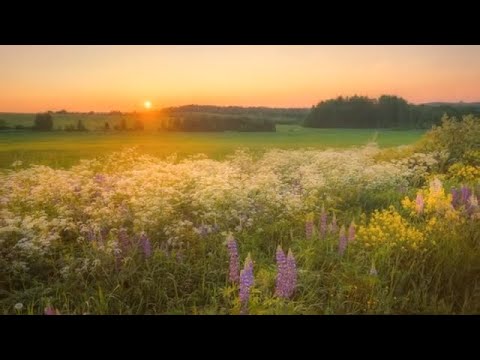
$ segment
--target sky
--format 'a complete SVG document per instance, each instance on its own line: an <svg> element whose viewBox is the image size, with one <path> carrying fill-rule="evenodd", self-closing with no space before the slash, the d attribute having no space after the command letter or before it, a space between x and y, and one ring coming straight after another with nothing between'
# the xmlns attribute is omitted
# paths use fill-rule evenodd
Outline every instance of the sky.
<svg viewBox="0 0 480 360"><path fill-rule="evenodd" d="M413 103L440 101L456 102L460 101L469 102L480 101L480 46L397 46L362 45L288 46L239 45L117 46L92 45L54 46L37 45L8 46L0 45L0 112L33 112L65 109L69 111L141 111L146 101L150 101L153 109L190 104L287 107L310 107L322 100L340 96L362 95L372 97L388 94L401 96Z"/></svg>

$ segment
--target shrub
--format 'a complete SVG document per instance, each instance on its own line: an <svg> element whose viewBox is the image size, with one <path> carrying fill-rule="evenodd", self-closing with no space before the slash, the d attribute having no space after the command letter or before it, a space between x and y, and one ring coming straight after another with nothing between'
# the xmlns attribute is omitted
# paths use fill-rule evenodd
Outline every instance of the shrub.
<svg viewBox="0 0 480 360"><path fill-rule="evenodd" d="M6 121L2 119L0 119L0 130L6 129L10 129L9 128L7 125Z"/></svg>
<svg viewBox="0 0 480 360"><path fill-rule="evenodd" d="M449 154L444 165L445 168L453 163L462 161L469 162L470 156L480 149L480 118L477 118L472 115L464 116L461 122L454 117L450 118L445 115L442 119L442 126L435 126L428 132L418 146L424 151L445 151Z"/></svg>
<svg viewBox="0 0 480 360"><path fill-rule="evenodd" d="M87 129L84 125L81 119L79 119L76 126L76 130L79 131L87 131Z"/></svg>
<svg viewBox="0 0 480 360"><path fill-rule="evenodd" d="M53 129L53 119L50 113L45 113L41 114L37 114L35 118L34 123L33 130L42 131L52 131Z"/></svg>

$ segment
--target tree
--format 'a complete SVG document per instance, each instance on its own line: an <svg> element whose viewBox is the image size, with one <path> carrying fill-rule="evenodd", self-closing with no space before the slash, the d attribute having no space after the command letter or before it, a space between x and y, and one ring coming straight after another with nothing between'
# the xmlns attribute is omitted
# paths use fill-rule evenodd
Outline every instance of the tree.
<svg viewBox="0 0 480 360"><path fill-rule="evenodd" d="M37 114L35 118L34 123L33 130L42 131L52 131L53 129L53 119L50 113L45 113L41 114Z"/></svg>
<svg viewBox="0 0 480 360"><path fill-rule="evenodd" d="M87 131L87 130L83 123L81 119L79 119L77 123L76 130L79 131Z"/></svg>
<svg viewBox="0 0 480 360"><path fill-rule="evenodd" d="M123 131L127 130L126 120L123 118L122 117L119 128L122 132Z"/></svg>
<svg viewBox="0 0 480 360"><path fill-rule="evenodd" d="M451 117L455 117L459 118L469 114L480 115L480 111L474 107L470 106L443 104L426 104L418 105L410 104L404 99L400 97L392 95L381 95L378 100L360 96L346 97L341 97L320 102L318 105L312 107L305 119L303 125L306 127L329 128L404 128L408 129L415 128L428 128L434 125L440 124L442 116L446 114Z"/></svg>

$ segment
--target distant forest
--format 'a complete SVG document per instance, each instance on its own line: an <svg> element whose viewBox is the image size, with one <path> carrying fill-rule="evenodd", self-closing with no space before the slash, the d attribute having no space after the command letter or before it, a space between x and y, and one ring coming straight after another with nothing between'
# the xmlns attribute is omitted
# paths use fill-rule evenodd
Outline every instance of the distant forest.
<svg viewBox="0 0 480 360"><path fill-rule="evenodd" d="M275 124L301 124L309 112L309 109L303 108L278 108L226 106L228 107L196 105L188 105L184 106L167 108L162 111L168 118L161 122L161 130L172 131L233 131L256 132L271 132L276 131Z"/></svg>
<svg viewBox="0 0 480 360"><path fill-rule="evenodd" d="M344 97L323 101L313 107L303 123L304 127L325 128L392 128L415 129L424 129L440 123L443 115L445 114L459 118L468 114L480 115L480 103L471 104L457 103L450 104L446 103L436 103L417 105L407 103L405 99L395 96L384 95L376 99L360 96Z"/></svg>
<svg viewBox="0 0 480 360"><path fill-rule="evenodd" d="M75 113L64 110L36 114L0 113L0 131L32 130L41 131L133 131L150 130L196 132L217 132L228 131L251 132L274 132L278 124L290 124L313 128L358 128L425 129L440 123L444 114L460 119L464 115L472 114L480 117L480 103L443 103L439 102L418 105L410 104L402 97L384 95L376 99L361 96L343 97L323 101L311 108L280 108L225 106L193 105L166 108L148 112L129 112L111 111L106 113L94 112Z"/></svg>
<svg viewBox="0 0 480 360"><path fill-rule="evenodd" d="M198 113L221 114L248 116L254 117L277 118L291 118L296 120L300 118L304 118L309 112L309 108L280 108L258 107L223 106L199 105L185 105L187 106L171 107L163 109L163 111L170 114L191 113L195 112Z"/></svg>
<svg viewBox="0 0 480 360"><path fill-rule="evenodd" d="M169 131L184 131L188 132L211 131L217 132L226 131L255 132L272 132L276 131L275 121L267 118L258 118L245 116L227 115L196 112L194 113L181 113L173 115L171 114L169 118L162 120L160 124L160 130Z"/></svg>

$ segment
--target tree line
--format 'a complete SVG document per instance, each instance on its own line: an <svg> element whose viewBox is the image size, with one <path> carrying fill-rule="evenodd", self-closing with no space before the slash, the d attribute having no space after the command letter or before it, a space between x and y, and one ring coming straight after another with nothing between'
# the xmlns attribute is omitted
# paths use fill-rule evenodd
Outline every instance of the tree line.
<svg viewBox="0 0 480 360"><path fill-rule="evenodd" d="M218 116L200 113L195 113L189 114L184 113L162 120L160 130L168 131L207 132L237 131L242 132L275 132L276 130L275 124L273 120L262 118L253 118L245 116Z"/></svg>
<svg viewBox="0 0 480 360"><path fill-rule="evenodd" d="M423 129L440 124L443 115L460 118L469 114L480 117L480 103L434 103L417 105L409 103L401 97L390 95L382 95L377 100L363 96L341 97L323 101L310 109L292 108L243 107L233 106L224 107L216 106L190 105L164 109L156 113L150 112L149 121L157 121L160 131L210 131L214 132L229 131L272 132L276 131L276 124L300 124L306 127L325 128L386 128ZM112 111L109 115L115 115L120 118L110 120L106 118L104 122L89 121L89 125L96 123L95 129L107 131L113 130L122 131L144 130L144 124L141 118L141 114L132 113L129 124L120 112ZM32 126L20 125L8 126L6 120L0 119L0 130L23 129L42 131L54 131L54 112L50 112L36 114ZM76 124L60 121L56 123L56 130L73 131L89 131L84 124L84 119L76 119ZM65 114L67 110L59 110L56 114Z"/></svg>
<svg viewBox="0 0 480 360"><path fill-rule="evenodd" d="M162 110L165 114L172 115L177 115L187 113L204 113L226 115L232 115L267 118L281 117L288 118L303 118L308 114L309 108L280 108L258 107L225 106L201 105L185 105L183 106L165 108Z"/></svg>
<svg viewBox="0 0 480 360"><path fill-rule="evenodd" d="M53 131L54 128L53 123L53 118L50 112L45 113L40 113L35 116L34 123L31 129L37 131ZM128 127L126 119L121 119L119 124L115 125L111 127L108 121L105 122L103 128L104 131L116 130L117 131L144 130L144 123L139 119L135 119L132 127ZM70 124L65 125L61 130L68 131L88 131L87 127L83 123L82 119L78 119L76 125Z"/></svg>
<svg viewBox="0 0 480 360"><path fill-rule="evenodd" d="M433 125L437 125L441 123L442 116L445 114L459 118L469 114L480 115L480 108L465 106L445 104L428 105L428 104L417 105L411 104L401 97L389 95L382 95L377 99L373 99L363 96L341 97L324 101L313 107L305 119L303 124L305 127L326 128L389 128L422 129L429 128Z"/></svg>

